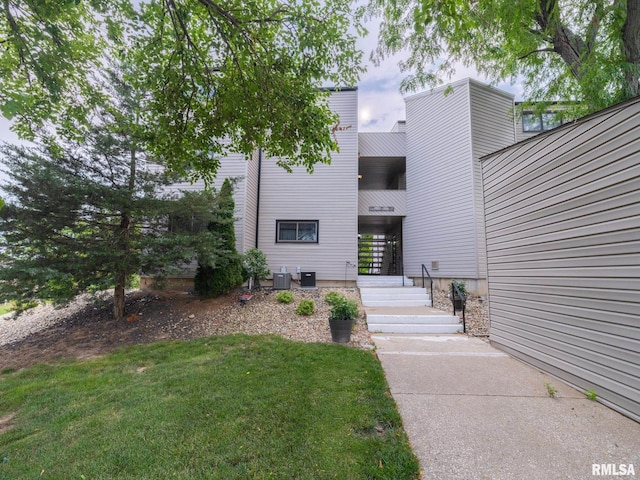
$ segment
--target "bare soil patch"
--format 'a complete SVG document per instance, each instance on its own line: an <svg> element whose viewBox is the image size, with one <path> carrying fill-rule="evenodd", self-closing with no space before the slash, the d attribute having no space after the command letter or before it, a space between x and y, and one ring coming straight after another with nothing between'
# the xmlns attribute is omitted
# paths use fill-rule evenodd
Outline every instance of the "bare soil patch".
<svg viewBox="0 0 640 480"><path fill-rule="evenodd" d="M186 340L205 336L235 333L260 334L273 334L296 340L308 342L331 342L328 320L329 307L324 300L324 295L329 291L334 290L359 302L361 315L364 314L357 289L335 289L293 290L295 301L287 305L276 302L274 291L267 289L255 292L252 299L243 307L239 301L240 291L209 299L180 293L135 291L126 296L126 319L119 321L113 321L111 301L104 301L98 304L89 303L41 330L31 333L25 337L0 346L0 370L11 368L21 368L38 363L56 362L65 359L83 359L103 355L123 346L148 343L165 340ZM357 322L350 344L354 346L367 347L372 344L363 316ZM296 315L295 310L301 299L312 298L316 305L316 312L310 316ZM20 316L12 321L20 322Z"/></svg>

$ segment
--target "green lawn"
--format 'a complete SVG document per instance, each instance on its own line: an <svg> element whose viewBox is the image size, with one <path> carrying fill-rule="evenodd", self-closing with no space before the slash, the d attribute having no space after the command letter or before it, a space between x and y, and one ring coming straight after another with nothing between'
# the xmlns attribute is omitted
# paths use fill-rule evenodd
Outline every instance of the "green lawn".
<svg viewBox="0 0 640 480"><path fill-rule="evenodd" d="M7 302L3 303L0 303L0 315L3 315L12 311L15 310L15 305L11 302Z"/></svg>
<svg viewBox="0 0 640 480"><path fill-rule="evenodd" d="M188 342L171 342L128 348L107 357L52 366L41 365L17 372L4 370L0 374L0 418L13 416L12 427L0 435L0 478L99 479L231 479L235 478L260 479L416 479L420 475L417 461L410 448L378 361L371 353L339 345L305 344L272 337L235 335Z"/></svg>

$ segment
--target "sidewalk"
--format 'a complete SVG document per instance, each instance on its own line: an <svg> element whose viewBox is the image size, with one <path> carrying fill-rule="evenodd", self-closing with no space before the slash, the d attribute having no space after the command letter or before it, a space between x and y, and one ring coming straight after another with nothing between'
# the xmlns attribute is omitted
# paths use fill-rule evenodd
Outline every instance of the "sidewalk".
<svg viewBox="0 0 640 480"><path fill-rule="evenodd" d="M424 479L494 479L525 480L613 478L640 478L640 425L597 402L587 399L584 394L492 347L484 340L463 335L436 336L373 334L374 341L393 396L397 404L412 446L419 459ZM554 399L549 395L546 383L557 390ZM631 473L632 468L636 476L619 476L620 473ZM592 475L607 472L614 475Z"/></svg>

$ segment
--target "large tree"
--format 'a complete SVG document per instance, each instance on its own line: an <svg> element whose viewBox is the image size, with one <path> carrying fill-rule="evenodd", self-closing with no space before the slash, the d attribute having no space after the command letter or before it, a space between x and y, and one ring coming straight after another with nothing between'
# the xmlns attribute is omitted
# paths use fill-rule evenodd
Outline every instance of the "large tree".
<svg viewBox="0 0 640 480"><path fill-rule="evenodd" d="M203 254L213 263L211 252L218 251L224 240L217 234L206 230L206 225L215 218L217 200L211 191L175 198L165 193L165 186L173 180L161 167L150 168L148 154L143 150L139 114L144 105L140 95L118 75L112 74L105 79L102 92L103 105L93 111L92 122L81 137L71 140L50 137L40 138L37 147L3 145L0 149L0 159L10 180L3 188L7 194L7 203L0 211L0 297L24 303L39 299L63 303L85 290L113 288L114 316L118 320L124 316L125 288L132 276L141 272L161 276Z"/></svg>
<svg viewBox="0 0 640 480"><path fill-rule="evenodd" d="M347 86L355 83L361 70L361 54L356 48L351 26L361 29L351 10L351 1L339 0L288 2L276 0L145 0L2 0L0 19L0 109L5 116L14 119L18 133L25 138L52 122L64 136L87 128L87 115L101 96L95 89L94 73L103 70L107 56L137 65L136 74L128 80L150 93L148 107L142 118L150 133L145 139L147 151L166 159L172 169L211 179L219 165L220 154L230 150L247 154L259 147L277 158L285 170L300 164L312 172L314 163L329 161L331 152L338 148L331 129L339 120L329 108L324 85Z"/></svg>
<svg viewBox="0 0 640 480"><path fill-rule="evenodd" d="M381 59L390 54L408 50L408 58L401 63L401 68L410 73L401 86L406 91L425 85L435 86L453 73L457 63L471 66L495 80L518 79L524 83L527 97L535 101L575 101L582 111L592 111L639 94L640 64L640 0L583 0L577 1L549 0L370 0L369 14L382 16L379 44L374 56Z"/></svg>

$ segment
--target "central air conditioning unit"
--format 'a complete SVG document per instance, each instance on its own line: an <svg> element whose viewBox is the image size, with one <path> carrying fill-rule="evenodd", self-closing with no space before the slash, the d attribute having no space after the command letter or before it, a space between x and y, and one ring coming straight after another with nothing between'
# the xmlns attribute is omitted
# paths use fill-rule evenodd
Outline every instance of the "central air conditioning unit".
<svg viewBox="0 0 640 480"><path fill-rule="evenodd" d="M314 272L302 272L300 275L300 285L301 287L312 288L316 286L316 273Z"/></svg>
<svg viewBox="0 0 640 480"><path fill-rule="evenodd" d="M282 290L286 290L290 289L291 279L291 273L273 272L273 289Z"/></svg>

